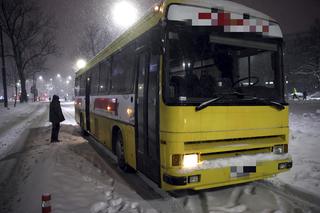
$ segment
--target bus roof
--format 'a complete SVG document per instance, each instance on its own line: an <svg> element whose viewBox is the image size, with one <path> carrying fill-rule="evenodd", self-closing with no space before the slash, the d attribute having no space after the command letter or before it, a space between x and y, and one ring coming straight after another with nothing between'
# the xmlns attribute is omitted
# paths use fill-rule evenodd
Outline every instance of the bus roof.
<svg viewBox="0 0 320 213"><path fill-rule="evenodd" d="M241 14L249 14L250 16L270 21L275 22L275 20L265 14L258 11L237 3L227 0L163 0L158 4L151 8L149 10L140 20L126 31L109 45L100 52L94 58L90 60L85 68L81 69L76 72L76 77L84 73L91 68L110 55L124 47L124 46L144 33L159 23L159 22L166 14L168 7L172 4L176 4L209 8L221 9L230 12ZM155 6L158 6L159 10L155 10Z"/></svg>

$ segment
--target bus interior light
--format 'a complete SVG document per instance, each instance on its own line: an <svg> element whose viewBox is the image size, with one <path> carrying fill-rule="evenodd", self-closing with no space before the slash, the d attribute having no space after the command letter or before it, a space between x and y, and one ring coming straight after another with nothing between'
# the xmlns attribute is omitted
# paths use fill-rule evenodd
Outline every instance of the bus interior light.
<svg viewBox="0 0 320 213"><path fill-rule="evenodd" d="M184 155L183 158L183 167L186 168L192 168L196 166L197 166L198 162L198 158L199 159L197 154L186 154L188 155Z"/></svg>

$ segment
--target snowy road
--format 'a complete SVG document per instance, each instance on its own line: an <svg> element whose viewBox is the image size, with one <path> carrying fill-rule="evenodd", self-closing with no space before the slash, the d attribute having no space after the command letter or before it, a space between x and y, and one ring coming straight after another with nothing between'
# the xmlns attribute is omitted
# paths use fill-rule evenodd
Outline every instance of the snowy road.
<svg viewBox="0 0 320 213"><path fill-rule="evenodd" d="M101 146L92 146L86 140L93 142L91 138L83 139L74 120L74 111L72 103L62 103L62 108L66 120L63 124L60 135L61 143L55 144L49 144L50 128L48 121L48 104L44 103L22 106L13 113L1 113L0 136L1 144L9 144L12 148L0 149L4 157L0 158L0 171L8 171L0 173L0 212L41 212L40 199L42 193L48 192L52 193L52 205L54 212L61 212L65 213L74 212L80 213L97 212L143 212L147 213L162 212L193 212L197 213L232 212L284 212L320 212L320 196L318 191L320 180L319 136L320 122L320 102L305 104L299 102L292 104L290 117L291 137L290 151L294 158L294 166L290 172L268 180L235 186L199 191L182 191L169 194L164 192L158 193L151 188L136 174L125 174L117 168L115 163Z"/></svg>

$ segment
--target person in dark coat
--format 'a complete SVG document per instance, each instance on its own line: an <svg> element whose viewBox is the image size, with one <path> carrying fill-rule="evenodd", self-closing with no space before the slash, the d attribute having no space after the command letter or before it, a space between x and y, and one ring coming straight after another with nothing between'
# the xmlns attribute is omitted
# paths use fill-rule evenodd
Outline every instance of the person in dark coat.
<svg viewBox="0 0 320 213"><path fill-rule="evenodd" d="M59 132L60 128L60 122L64 121L65 119L61 109L59 98L59 96L55 95L54 94L52 100L50 104L49 120L52 124L51 142L59 142L58 137Z"/></svg>

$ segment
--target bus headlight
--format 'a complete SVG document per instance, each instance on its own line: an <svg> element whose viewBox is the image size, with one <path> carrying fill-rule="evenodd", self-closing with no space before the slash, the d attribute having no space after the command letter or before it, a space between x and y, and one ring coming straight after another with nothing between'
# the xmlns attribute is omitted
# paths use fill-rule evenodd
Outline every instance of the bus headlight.
<svg viewBox="0 0 320 213"><path fill-rule="evenodd" d="M273 150L274 154L283 154L284 152L284 146L282 145L278 145L274 146Z"/></svg>
<svg viewBox="0 0 320 213"><path fill-rule="evenodd" d="M198 155L196 154L186 154L188 155L184 155L183 158L183 167L186 168L191 168L197 166L199 159Z"/></svg>

